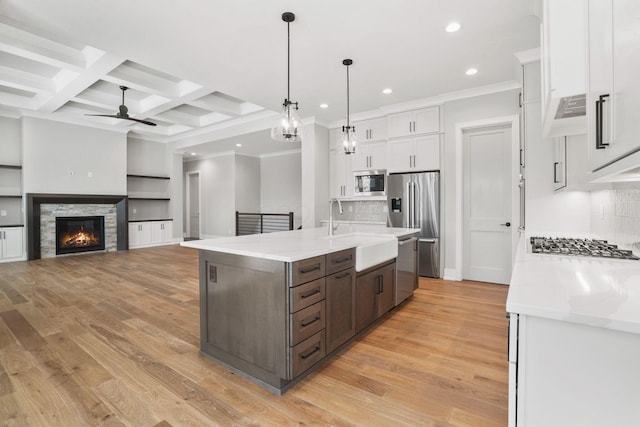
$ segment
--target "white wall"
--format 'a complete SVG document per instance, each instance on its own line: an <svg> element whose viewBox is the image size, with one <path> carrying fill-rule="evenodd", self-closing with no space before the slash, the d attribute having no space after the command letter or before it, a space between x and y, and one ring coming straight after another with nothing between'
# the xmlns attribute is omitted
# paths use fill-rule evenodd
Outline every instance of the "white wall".
<svg viewBox="0 0 640 427"><path fill-rule="evenodd" d="M261 163L260 158L240 155L235 155L235 210L242 212L260 212L261 200L261 185L260 181L261 173Z"/></svg>
<svg viewBox="0 0 640 427"><path fill-rule="evenodd" d="M264 213L283 213L294 212L294 229L301 225L301 152L288 153L269 155L261 157L260 174L260 186L261 200L260 211Z"/></svg>
<svg viewBox="0 0 640 427"><path fill-rule="evenodd" d="M0 116L0 164L9 165L22 165L21 134L21 120L10 118Z"/></svg>
<svg viewBox="0 0 640 427"><path fill-rule="evenodd" d="M127 173L140 175L163 176L171 176L171 168L167 154L167 145L162 143L135 138L128 138L127 143Z"/></svg>
<svg viewBox="0 0 640 427"><path fill-rule="evenodd" d="M28 117L24 117L22 121L23 161L23 187L25 193L42 193L122 195L126 194L127 152L126 134Z"/></svg>
<svg viewBox="0 0 640 427"><path fill-rule="evenodd" d="M235 235L235 154L228 153L223 155L200 160L188 161L184 163L184 173L196 171L200 171L201 198L201 220L202 228L200 232L201 237L206 238L212 236L230 236Z"/></svg>

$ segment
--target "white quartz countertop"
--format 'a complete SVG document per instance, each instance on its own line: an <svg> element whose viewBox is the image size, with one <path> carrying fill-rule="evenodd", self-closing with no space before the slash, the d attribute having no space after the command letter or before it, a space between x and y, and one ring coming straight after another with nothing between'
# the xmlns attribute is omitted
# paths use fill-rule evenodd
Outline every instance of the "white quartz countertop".
<svg viewBox="0 0 640 427"><path fill-rule="evenodd" d="M612 260L596 258L542 254L533 254L530 249L529 236L548 235L539 233L528 233L521 237L513 270L506 306L508 312L579 323L627 332L640 333L640 261L626 260Z"/></svg>
<svg viewBox="0 0 640 427"><path fill-rule="evenodd" d="M181 246L199 249L261 258L287 262L292 262L337 251L356 247L365 244L371 244L375 239L384 240L401 238L419 232L419 229L399 228L377 228L369 232L348 233L328 236L328 228L321 227L308 229L262 234L181 242Z"/></svg>

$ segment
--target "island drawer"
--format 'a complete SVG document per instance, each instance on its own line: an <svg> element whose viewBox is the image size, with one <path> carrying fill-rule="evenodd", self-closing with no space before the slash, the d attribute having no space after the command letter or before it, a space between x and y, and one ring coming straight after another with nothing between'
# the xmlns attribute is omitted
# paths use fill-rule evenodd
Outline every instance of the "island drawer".
<svg viewBox="0 0 640 427"><path fill-rule="evenodd" d="M325 329L326 318L325 317L325 302L324 300L290 315L291 346L294 346L318 332Z"/></svg>
<svg viewBox="0 0 640 427"><path fill-rule="evenodd" d="M290 288L290 312L294 313L318 302L325 299L326 279L322 278L296 287Z"/></svg>
<svg viewBox="0 0 640 427"><path fill-rule="evenodd" d="M291 286L295 286L326 276L326 260L324 255L316 257L310 258L292 263L292 277Z"/></svg>
<svg viewBox="0 0 640 427"><path fill-rule="evenodd" d="M323 330L295 346L290 349L291 368L292 378L296 377L311 367L320 360L325 357L326 353L325 340L325 331Z"/></svg>
<svg viewBox="0 0 640 427"><path fill-rule="evenodd" d="M334 252L327 255L327 275L329 275L339 271L353 267L355 264L355 251L354 247L349 249L343 250L338 252Z"/></svg>

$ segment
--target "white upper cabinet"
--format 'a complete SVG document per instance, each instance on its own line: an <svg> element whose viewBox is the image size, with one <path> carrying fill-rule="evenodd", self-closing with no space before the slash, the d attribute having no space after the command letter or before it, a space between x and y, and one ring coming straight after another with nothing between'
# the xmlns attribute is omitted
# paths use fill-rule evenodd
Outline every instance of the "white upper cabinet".
<svg viewBox="0 0 640 427"><path fill-rule="evenodd" d="M593 177L605 176L638 166L640 162L640 154L632 155L640 150L640 81L637 74L640 69L640 5L637 0L588 0L588 11L589 86L587 104L589 123L588 131L589 163L589 170L599 172Z"/></svg>
<svg viewBox="0 0 640 427"><path fill-rule="evenodd" d="M391 140L388 143L387 169L388 173L422 171L431 171L440 169L440 134L433 134L414 138Z"/></svg>
<svg viewBox="0 0 640 427"><path fill-rule="evenodd" d="M543 6L541 54L542 80L543 135L547 137L586 133L587 124L585 114L573 115L576 110L570 106L577 102L584 104L584 100L568 100L569 97L581 96L585 94L587 89L586 71L587 51L585 39L586 29L585 0L543 0ZM571 103L568 108L564 108L567 102Z"/></svg>
<svg viewBox="0 0 640 427"><path fill-rule="evenodd" d="M330 198L348 198L353 197L354 193L353 159L353 155L347 155L341 150L335 150L330 153Z"/></svg>
<svg viewBox="0 0 640 427"><path fill-rule="evenodd" d="M385 117L376 119L354 122L353 124L356 130L357 141L360 143L366 142L383 141L387 139L387 121Z"/></svg>
<svg viewBox="0 0 640 427"><path fill-rule="evenodd" d="M390 115L388 117L388 138L397 138L439 132L440 128L440 124L439 107L428 108Z"/></svg>
<svg viewBox="0 0 640 427"><path fill-rule="evenodd" d="M379 142L363 143L358 145L353 160L353 170L356 171L372 169L386 169L387 161L387 145L385 141Z"/></svg>

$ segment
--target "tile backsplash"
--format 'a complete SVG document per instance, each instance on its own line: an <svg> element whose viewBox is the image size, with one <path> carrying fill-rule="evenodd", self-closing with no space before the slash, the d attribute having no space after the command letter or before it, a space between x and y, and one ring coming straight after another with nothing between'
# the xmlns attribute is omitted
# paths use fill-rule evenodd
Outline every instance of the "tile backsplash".
<svg viewBox="0 0 640 427"><path fill-rule="evenodd" d="M344 213L342 215L339 213L338 204L334 203L333 208L334 220L347 221L380 222L387 222L387 201L343 201L342 204Z"/></svg>
<svg viewBox="0 0 640 427"><path fill-rule="evenodd" d="M635 253L640 253L640 184L618 184L611 190L592 192L591 199L591 226L593 232L626 249L633 249Z"/></svg>

